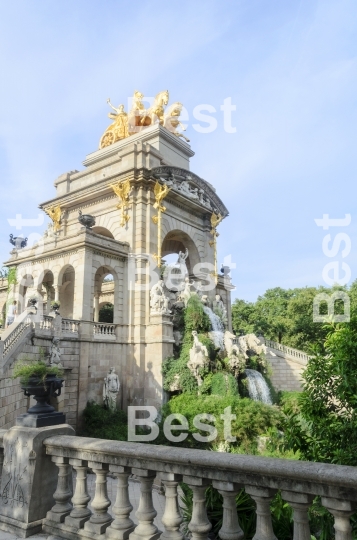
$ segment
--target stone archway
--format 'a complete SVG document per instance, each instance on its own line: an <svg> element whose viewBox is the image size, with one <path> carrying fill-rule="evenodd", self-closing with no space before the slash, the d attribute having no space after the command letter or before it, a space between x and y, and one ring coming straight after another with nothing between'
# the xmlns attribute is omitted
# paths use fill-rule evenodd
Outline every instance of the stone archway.
<svg viewBox="0 0 357 540"><path fill-rule="evenodd" d="M60 272L58 278L58 299L60 303L60 312L62 317L69 318L73 318L74 303L75 281L75 270L73 266L68 264L63 267Z"/></svg>
<svg viewBox="0 0 357 540"><path fill-rule="evenodd" d="M94 322L109 322L107 321L100 321L100 313L101 307L107 304L113 305L113 322L116 322L115 303L115 297L117 293L118 281L116 272L112 267L105 265L99 267L96 271L94 279L94 305L93 318ZM108 280L105 278L112 278Z"/></svg>
<svg viewBox="0 0 357 540"><path fill-rule="evenodd" d="M189 254L186 261L187 270L190 275L193 275L193 271L195 267L195 265L200 263L201 259L197 248L194 242L190 236L186 233L182 231L178 230L173 230L168 233L165 237L162 244L162 256L164 259L166 255L174 254L174 253L178 255L180 251L185 252L186 249L188 249Z"/></svg>
<svg viewBox="0 0 357 540"><path fill-rule="evenodd" d="M101 226L95 226L90 230L96 234L113 239L114 239L114 236L109 229L106 228Z"/></svg>

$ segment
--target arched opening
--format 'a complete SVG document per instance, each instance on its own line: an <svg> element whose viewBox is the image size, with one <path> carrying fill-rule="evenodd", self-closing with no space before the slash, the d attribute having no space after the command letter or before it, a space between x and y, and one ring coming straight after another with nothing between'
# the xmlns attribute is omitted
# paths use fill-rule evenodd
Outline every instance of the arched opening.
<svg viewBox="0 0 357 540"><path fill-rule="evenodd" d="M114 237L112 233L107 229L103 227L99 226L96 226L91 229L94 233L113 239L114 239Z"/></svg>
<svg viewBox="0 0 357 540"><path fill-rule="evenodd" d="M115 281L115 272L109 267L103 266L98 268L95 275L94 286L94 307L93 318L94 322L114 322L114 311Z"/></svg>
<svg viewBox="0 0 357 540"><path fill-rule="evenodd" d="M49 313L51 309L51 301L55 300L54 277L52 271L47 270L44 275L42 283L43 305L44 313Z"/></svg>
<svg viewBox="0 0 357 540"><path fill-rule="evenodd" d="M111 303L107 302L103 302L99 304L99 321L97 322L113 323L114 317L114 305Z"/></svg>
<svg viewBox="0 0 357 540"><path fill-rule="evenodd" d="M200 258L197 247L191 238L187 234L182 231L176 230L168 233L164 239L162 246L162 256L164 260L165 267L163 276L167 288L172 291L179 290L187 274L191 279L195 279L194 271L196 265L200 262Z"/></svg>
<svg viewBox="0 0 357 540"><path fill-rule="evenodd" d="M38 295L37 290L35 287L33 275L29 274L25 274L20 278L19 283L19 290L17 312L18 314L22 313L26 308L28 306L29 300L32 296Z"/></svg>
<svg viewBox="0 0 357 540"><path fill-rule="evenodd" d="M74 268L70 265L66 265L61 271L59 275L58 284L59 291L60 311L62 317L69 318L73 318L74 300L75 274Z"/></svg>

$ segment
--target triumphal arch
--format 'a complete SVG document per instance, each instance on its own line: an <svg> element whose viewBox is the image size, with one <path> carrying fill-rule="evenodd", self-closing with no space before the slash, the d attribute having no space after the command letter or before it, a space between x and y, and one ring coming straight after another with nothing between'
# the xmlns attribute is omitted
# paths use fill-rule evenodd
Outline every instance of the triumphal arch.
<svg viewBox="0 0 357 540"><path fill-rule="evenodd" d="M100 400L102 381L110 366L114 366L121 382L121 406L132 404L161 404L163 400L161 365L163 360L172 355L174 340L171 306L184 287L213 299L218 291L224 303L230 320L230 285L220 272L217 257L218 225L229 213L212 185L190 170L190 158L194 155L187 138L182 132L179 117L182 107L180 103L168 104L169 94L165 90L156 96L153 106L145 110L142 93L135 91L132 109L126 114L123 106L115 107L107 100L113 111L108 115L113 121L100 139L99 149L85 157L83 170L66 172L55 180L55 197L40 204L40 208L50 216L51 223L41 240L33 246L13 250L6 266L17 268L17 283L11 287L13 296L17 300L19 314L26 309L31 295L38 295L38 311L46 318L57 300L60 305L59 311L74 341L71 358L78 356L78 400L76 413L80 414L89 399ZM167 270L164 257L179 253L188 271L182 286L173 287L164 303L156 302L153 290ZM113 319L111 323L100 321L100 310L104 304L113 304ZM38 325L45 330L45 324Z"/></svg>

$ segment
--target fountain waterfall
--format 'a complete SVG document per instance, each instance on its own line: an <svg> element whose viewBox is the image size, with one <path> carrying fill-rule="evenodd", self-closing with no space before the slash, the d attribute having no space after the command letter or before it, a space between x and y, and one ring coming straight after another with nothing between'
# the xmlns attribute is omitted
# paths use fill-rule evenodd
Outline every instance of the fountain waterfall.
<svg viewBox="0 0 357 540"><path fill-rule="evenodd" d="M209 333L211 336L214 343L217 348L224 349L224 325L222 321L219 316L214 313L210 307L204 306L203 308L205 313L207 314L210 320L212 329Z"/></svg>
<svg viewBox="0 0 357 540"><path fill-rule="evenodd" d="M272 405L273 404L269 388L264 378L261 373L255 370L250 369L246 369L245 372L248 382L248 390L250 398L256 401L260 401L266 404Z"/></svg>

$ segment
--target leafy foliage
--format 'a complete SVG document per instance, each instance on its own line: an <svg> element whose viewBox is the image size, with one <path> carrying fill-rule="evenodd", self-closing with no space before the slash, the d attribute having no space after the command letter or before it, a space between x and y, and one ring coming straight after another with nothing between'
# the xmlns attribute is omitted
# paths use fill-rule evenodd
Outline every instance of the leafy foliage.
<svg viewBox="0 0 357 540"><path fill-rule="evenodd" d="M83 423L84 423L81 435L83 436L114 440L127 441L127 416L125 412L120 410L112 411L103 407L93 402L88 402L86 407L83 412Z"/></svg>
<svg viewBox="0 0 357 540"><path fill-rule="evenodd" d="M224 431L224 422L221 417L227 407L231 407L231 414L236 415L236 419L232 421L232 436L236 437L236 442L230 444L229 451L233 451L234 447L239 453L256 453L256 439L258 435L262 435L271 427L280 427L283 419L279 409L250 399L241 399L237 396L230 396L183 394L174 397L161 409L162 417L160 425L161 431L164 420L171 414L178 413L184 416L188 421L189 427L187 440L177 443L172 443L163 437L162 444L205 449L217 446L225 442ZM197 433L206 436L208 432L198 430L193 424L194 416L209 413L215 417L214 424L217 430L217 438L211 443L197 441L192 434ZM173 431L174 436L180 434Z"/></svg>
<svg viewBox="0 0 357 540"><path fill-rule="evenodd" d="M7 276L8 282L8 292L10 289L11 285L16 285L17 283L17 268L15 267L10 267L8 270Z"/></svg>
<svg viewBox="0 0 357 540"><path fill-rule="evenodd" d="M219 372L212 375L211 382L211 394L221 396L238 396L238 388L236 379L230 373L224 372Z"/></svg>
<svg viewBox="0 0 357 540"><path fill-rule="evenodd" d="M114 308L113 304L108 303L101 307L99 311L99 322L112 323L113 323L114 313Z"/></svg>
<svg viewBox="0 0 357 540"><path fill-rule="evenodd" d="M15 364L13 373L12 378L20 378L20 382L25 386L27 385L31 377L39 377L39 384L44 384L46 379L46 375L54 375L57 377L61 377L63 374L63 370L56 366L48 366L43 360L37 361L26 361L26 360Z"/></svg>
<svg viewBox="0 0 357 540"><path fill-rule="evenodd" d="M263 333L266 338L309 352L311 347L319 345L322 351L323 343L327 335L327 330L324 323L313 322L313 301L316 295L322 293L330 294L337 290L342 290L348 293L351 299L351 304L357 305L357 281L351 285L349 291L346 287L336 286L332 288L322 287L310 287L291 289L276 288L267 290L263 296L258 297L256 302L247 302L240 299L236 300L232 307L232 315L233 327L237 333L253 333L258 334ZM343 313L343 301L335 301L335 314ZM327 314L327 302L322 302L320 308L320 314Z"/></svg>

